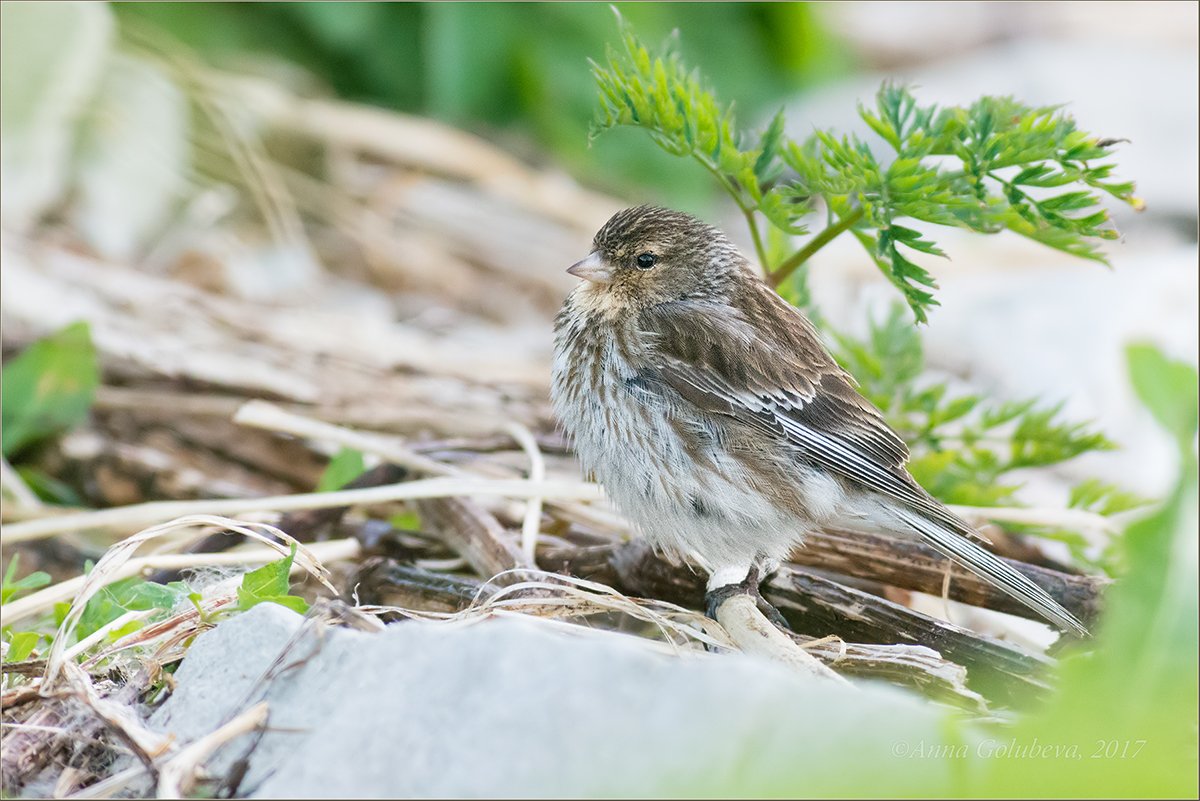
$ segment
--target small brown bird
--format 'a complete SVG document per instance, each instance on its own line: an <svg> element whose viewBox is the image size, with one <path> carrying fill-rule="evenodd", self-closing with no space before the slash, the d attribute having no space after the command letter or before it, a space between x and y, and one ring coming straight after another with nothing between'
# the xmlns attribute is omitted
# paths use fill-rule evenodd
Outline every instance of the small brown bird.
<svg viewBox="0 0 1200 801"><path fill-rule="evenodd" d="M978 536L970 526L925 492L905 470L908 448L825 349L811 323L770 289L722 232L685 213L643 205L616 213L595 236L591 253L567 271L584 281L570 293L557 319L552 395L555 408L581 459L643 536L659 547L691 558L709 571L709 604L740 590L757 596L757 583L802 543L805 533L827 525L918 537L1065 629L1086 636L1083 625L1036 584L969 539Z"/></svg>

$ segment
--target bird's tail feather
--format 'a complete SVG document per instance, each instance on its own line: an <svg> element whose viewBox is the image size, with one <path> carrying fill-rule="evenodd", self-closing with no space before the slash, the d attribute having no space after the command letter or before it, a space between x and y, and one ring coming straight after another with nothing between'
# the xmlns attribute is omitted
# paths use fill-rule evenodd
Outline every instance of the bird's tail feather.
<svg viewBox="0 0 1200 801"><path fill-rule="evenodd" d="M892 509L903 521L914 528L936 549L964 566L1057 625L1080 636L1088 636L1088 631L1077 618L1040 587L993 554L971 541L908 509Z"/></svg>

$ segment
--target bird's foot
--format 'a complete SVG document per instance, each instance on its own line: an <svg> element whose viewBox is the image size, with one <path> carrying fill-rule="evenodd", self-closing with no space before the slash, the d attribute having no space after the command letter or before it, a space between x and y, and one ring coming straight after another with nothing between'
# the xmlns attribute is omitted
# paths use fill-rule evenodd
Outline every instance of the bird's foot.
<svg viewBox="0 0 1200 801"><path fill-rule="evenodd" d="M758 589L760 573L759 568L753 568L743 580L735 583L719 583L734 576L728 574L717 574L715 584L706 596L708 614L722 626L736 648L744 653L768 657L804 674L842 683L847 681L799 645L778 610L763 600Z"/></svg>
<svg viewBox="0 0 1200 801"><path fill-rule="evenodd" d="M753 598L760 612L773 624L786 631L791 630L786 620L778 610L763 598L759 586L762 579L758 567L752 566L744 579L740 582L723 585L709 590L705 597L707 614L711 619L717 620L717 611L727 600L736 595L748 595Z"/></svg>

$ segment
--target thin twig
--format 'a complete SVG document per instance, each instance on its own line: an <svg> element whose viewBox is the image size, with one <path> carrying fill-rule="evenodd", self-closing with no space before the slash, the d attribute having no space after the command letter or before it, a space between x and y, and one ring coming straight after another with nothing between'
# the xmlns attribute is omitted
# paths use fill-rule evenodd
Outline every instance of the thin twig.
<svg viewBox="0 0 1200 801"><path fill-rule="evenodd" d="M287 411L273 404L259 400L252 400L241 406L232 417L234 423L270 431L291 434L298 437L330 441L342 446L377 455L393 464L434 476L451 476L462 475L463 471L409 450L381 435L365 433L317 420Z"/></svg>
<svg viewBox="0 0 1200 801"><path fill-rule="evenodd" d="M5 540L9 543L45 538L66 532L93 529L132 529L185 515L207 513L223 515L234 515L257 511L290 511L362 504L377 504L403 500L479 495L519 498L537 497L594 501L602 497L598 485L574 481L550 481L500 480L446 477L352 490L243 499L225 499L186 501L158 501L90 512L58 516L12 524L5 529Z"/></svg>
<svg viewBox="0 0 1200 801"><path fill-rule="evenodd" d="M521 545L527 561L530 565L536 565L536 550L541 521L542 507L542 498L536 496L528 499L523 521ZM529 429L517 423L510 423L505 427L526 453L530 461L529 480L537 482L545 481L545 463L537 443Z"/></svg>
<svg viewBox="0 0 1200 801"><path fill-rule="evenodd" d="M474 570L486 580L516 568L536 569L535 562L529 560L494 516L472 501L456 498L422 500L417 507L423 521L438 534L451 548L464 557Z"/></svg>

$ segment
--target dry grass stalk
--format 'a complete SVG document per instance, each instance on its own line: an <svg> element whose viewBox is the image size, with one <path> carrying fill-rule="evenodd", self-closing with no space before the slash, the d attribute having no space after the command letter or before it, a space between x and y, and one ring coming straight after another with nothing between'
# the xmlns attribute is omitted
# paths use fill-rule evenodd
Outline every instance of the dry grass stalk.
<svg viewBox="0 0 1200 801"><path fill-rule="evenodd" d="M263 701L246 710L208 734L199 738L183 748L158 768L157 798L176 799L187 797L193 792L202 764L220 748L239 736L258 730L266 723L268 716L268 703Z"/></svg>
<svg viewBox="0 0 1200 801"><path fill-rule="evenodd" d="M436 476L462 475L461 471L412 451L396 443L394 438L388 438L377 434L355 431L287 411L265 401L255 400L243 404L233 416L233 423L316 440L323 440L378 456L393 464L421 473Z"/></svg>
<svg viewBox="0 0 1200 801"><path fill-rule="evenodd" d="M10 543L41 539L68 532L89 529L120 530L134 528L184 516L209 514L226 515L263 511L290 511L385 503L396 501L476 495L518 498L536 497L595 500L600 497L599 487L581 482L435 478L380 487L319 493L307 493L265 498L200 501L165 501L37 519L10 525L5 533Z"/></svg>
<svg viewBox="0 0 1200 801"><path fill-rule="evenodd" d="M521 548L526 562L530 564L536 564L536 550L541 521L543 498L539 496L528 498L522 526ZM533 482L544 482L546 475L545 462L535 438L528 428L517 423L509 423L506 428L529 458L530 466L528 478Z"/></svg>

